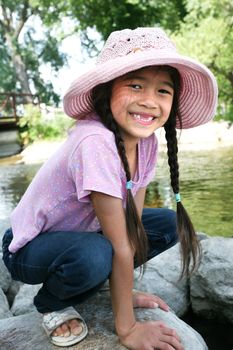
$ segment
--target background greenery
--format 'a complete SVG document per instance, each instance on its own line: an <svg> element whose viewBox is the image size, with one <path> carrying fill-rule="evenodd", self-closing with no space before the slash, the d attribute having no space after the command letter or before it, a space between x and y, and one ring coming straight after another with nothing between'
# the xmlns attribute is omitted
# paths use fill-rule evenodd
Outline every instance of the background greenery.
<svg viewBox="0 0 233 350"><path fill-rule="evenodd" d="M41 113L40 107L29 104L25 108L24 116L20 118L19 125L19 131L20 143L25 146L37 140L52 139L52 140L64 138L75 123L73 119L67 117L62 111L58 109L54 109L54 113Z"/></svg>
<svg viewBox="0 0 233 350"><path fill-rule="evenodd" d="M54 91L51 82L45 82L41 75L41 66L46 63L54 74L67 63L67 57L60 51L60 46L64 38L76 32L79 33L84 50L90 55L95 55L98 51L96 41L93 37L91 29L98 32L104 40L114 30L125 28L135 28L139 26L151 26L160 25L172 36L178 47L183 53L198 59L204 63L213 71L217 78L220 92L220 99L218 117L233 122L233 61L232 57L233 47L233 1L227 0L91 0L0 0L0 60L1 64L0 77L0 92L13 91L28 93L34 92L38 93L42 102L53 105L58 105L60 98ZM60 25L65 17L74 21L71 29ZM39 33L35 25L35 19L40 23ZM24 98L29 102L30 98Z"/></svg>

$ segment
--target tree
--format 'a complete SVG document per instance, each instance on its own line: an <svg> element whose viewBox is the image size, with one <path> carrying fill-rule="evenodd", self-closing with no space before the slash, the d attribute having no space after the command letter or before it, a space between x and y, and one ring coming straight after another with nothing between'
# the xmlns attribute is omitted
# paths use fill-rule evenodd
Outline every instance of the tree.
<svg viewBox="0 0 233 350"><path fill-rule="evenodd" d="M26 0L22 1L18 0L0 0L0 49L2 68L0 74L0 87L2 91L16 91L31 94L33 90L40 95L40 99L46 103L53 102L58 103L59 97L53 92L53 88L51 82L46 82L41 78L40 68L43 63L49 63L52 70L56 71L65 64L65 55L59 52L59 42L51 28L59 19L55 10L61 15L64 8L55 1L46 0L42 1L32 0ZM34 26L36 20L41 26L43 36L39 39ZM31 97L25 97L27 103L31 101Z"/></svg>
<svg viewBox="0 0 233 350"><path fill-rule="evenodd" d="M70 15L74 18L78 20L82 36L82 44L91 52L95 47L94 39L89 34L88 29L93 28L98 32L99 32L104 40L107 38L112 31L127 28L133 29L142 26L150 26L159 25L172 31L179 28L180 24L187 13L185 5L187 1L183 0L88 0L69 0Z"/></svg>
<svg viewBox="0 0 233 350"><path fill-rule="evenodd" d="M60 52L59 47L64 37L70 34L61 25L63 18L67 17L72 19L74 24L73 32L79 32L84 49L91 55L96 54L96 44L90 28L99 33L104 41L113 30L119 30L125 28L135 28L139 26L148 26L159 25L173 33L174 40L181 51L198 59L211 68L217 77L220 93L220 104L219 112L224 118L233 120L233 62L232 58L233 44L233 5L232 0L96 0L0 0L0 55L1 59L0 86L0 91L11 91L28 93L35 92L39 94L42 102L49 103L59 103L59 97L54 93L52 83L44 80L40 74L41 64L48 64L55 73L66 63L66 56ZM40 26L40 37L36 29L35 22Z"/></svg>
<svg viewBox="0 0 233 350"><path fill-rule="evenodd" d="M227 120L233 120L233 62L232 58L233 46L233 4L231 0L192 0L174 1L166 0L162 1L150 0L126 0L122 1L116 0L69 0L69 5L73 17L79 19L79 27L82 32L82 42L92 53L95 46L95 42L88 30L90 28L95 28L105 40L111 31L126 28L134 28L140 26L160 25L166 30L171 32L174 39L180 51L199 60L204 63L213 71L217 78L219 86L219 116Z"/></svg>
<svg viewBox="0 0 233 350"><path fill-rule="evenodd" d="M219 89L219 116L227 120L233 121L233 62L232 58L233 46L233 4L231 0L202 0L189 0L187 6L188 13L183 22L179 30L175 33L174 38L179 49L185 54L190 55L204 63L213 71L217 78Z"/></svg>
<svg viewBox="0 0 233 350"><path fill-rule="evenodd" d="M83 46L92 54L95 46L88 30L92 28L101 34L101 38L106 39L110 32L124 28L134 28L140 26L160 25L170 30L178 29L183 19L187 13L186 8L186 0L66 0L0 0L0 44L1 62L4 67L0 73L0 90L5 91L17 91L28 93L34 91L39 94L42 101L48 103L58 103L59 97L54 93L51 82L46 82L41 78L40 68L42 64L46 63L50 65L52 70L56 72L65 64L67 58L59 50L59 45L66 34L61 28L62 18L67 17L72 18L75 23L73 30L80 33ZM39 24L42 35L38 37L35 24Z"/></svg>

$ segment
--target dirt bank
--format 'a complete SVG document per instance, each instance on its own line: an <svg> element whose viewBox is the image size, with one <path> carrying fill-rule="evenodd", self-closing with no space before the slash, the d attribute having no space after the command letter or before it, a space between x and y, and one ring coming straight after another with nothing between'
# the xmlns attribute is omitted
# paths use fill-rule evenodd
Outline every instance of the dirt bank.
<svg viewBox="0 0 233 350"><path fill-rule="evenodd" d="M204 125L195 128L179 131L179 129L177 133L178 139L179 150L190 150L195 151L206 150L210 150L215 149L219 147L224 147L233 146L233 125L229 126L228 122L223 121L221 122L210 122ZM166 142L163 129L161 129L156 132L160 143L165 144Z"/></svg>

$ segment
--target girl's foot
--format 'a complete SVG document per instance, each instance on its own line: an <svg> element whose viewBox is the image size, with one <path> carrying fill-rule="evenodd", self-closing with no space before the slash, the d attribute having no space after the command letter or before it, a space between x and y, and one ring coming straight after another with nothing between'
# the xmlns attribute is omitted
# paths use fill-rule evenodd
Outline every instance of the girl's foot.
<svg viewBox="0 0 233 350"><path fill-rule="evenodd" d="M78 312L72 307L68 307L62 310L55 311L43 315L43 320L42 325L50 339L53 344L59 346L64 347L76 344L86 337L88 330L85 322Z"/></svg>
<svg viewBox="0 0 233 350"><path fill-rule="evenodd" d="M76 319L72 319L74 320L70 320L64 323L60 326L55 329L51 335L54 336L62 336L67 337L71 335L69 334L77 335L81 334L83 330L82 322L81 322Z"/></svg>

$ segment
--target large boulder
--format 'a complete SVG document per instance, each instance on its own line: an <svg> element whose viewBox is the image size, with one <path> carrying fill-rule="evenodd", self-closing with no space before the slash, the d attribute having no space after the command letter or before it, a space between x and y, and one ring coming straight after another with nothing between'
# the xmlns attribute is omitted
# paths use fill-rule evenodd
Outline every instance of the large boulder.
<svg viewBox="0 0 233 350"><path fill-rule="evenodd" d="M210 239L202 241L203 253L202 261L198 270L191 278L190 283L190 287L191 301L193 312L206 318L217 319L221 321L233 323L233 238L226 238L214 237Z"/></svg>
<svg viewBox="0 0 233 350"><path fill-rule="evenodd" d="M86 320L89 330L88 337L78 345L69 348L69 349L90 350L122 350L126 348L121 346L114 331L113 317L111 309L110 297L108 292L103 292L96 295L84 303L77 306L77 309ZM33 349L40 350L45 350L60 349L57 347L53 347L50 343L41 326L41 316L37 312L33 312L26 315L17 316L6 320L0 320L0 346L1 350L29 350ZM166 312L160 309L138 309L136 312L138 320L163 320L169 326L175 329L181 338L185 350L208 350L207 346L201 336L189 326L182 321L172 312Z"/></svg>
<svg viewBox="0 0 233 350"><path fill-rule="evenodd" d="M139 269L135 273L135 289L141 290L161 297L175 312L179 316L183 316L188 310L190 302L189 299L189 290L188 283L187 279L179 280L181 269L180 245L177 244L161 254L150 260L147 264L146 270L141 280L139 277Z"/></svg>

